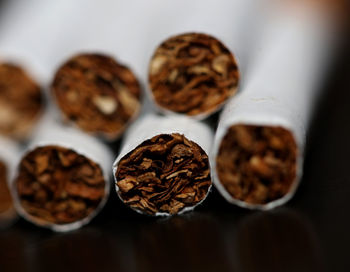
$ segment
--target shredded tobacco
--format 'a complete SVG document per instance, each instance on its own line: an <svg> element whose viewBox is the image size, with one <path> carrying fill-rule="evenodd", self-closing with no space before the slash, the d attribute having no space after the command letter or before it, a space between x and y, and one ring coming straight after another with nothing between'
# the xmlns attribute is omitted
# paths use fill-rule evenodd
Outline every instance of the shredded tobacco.
<svg viewBox="0 0 350 272"><path fill-rule="evenodd" d="M67 119L76 123L79 127L85 131L102 135L104 137L113 139L119 136L123 131L130 120L139 112L141 91L138 81L130 69L118 63L110 57L96 54L81 54L70 59L57 71L52 86L53 92L58 104L64 115Z"/></svg>
<svg viewBox="0 0 350 272"><path fill-rule="evenodd" d="M134 209L147 214L153 215L159 212L162 213L174 214L178 213L186 207L191 207L204 199L207 194L211 184L211 180L208 157L204 151L195 143L187 139L182 135L174 133L170 135L166 134L162 134L154 137L144 142L135 149L123 157L118 164L116 174L117 185L119 189L118 194L125 203Z"/></svg>
<svg viewBox="0 0 350 272"><path fill-rule="evenodd" d="M222 140L216 160L217 172L220 181L229 193L236 199L253 204L264 204L280 198L289 192L290 188L296 177L297 145L291 132L281 127L244 125L233 125Z"/></svg>
<svg viewBox="0 0 350 272"><path fill-rule="evenodd" d="M32 80L28 74L21 68L15 65L8 63L2 63L0 66L0 134L21 139L26 138L39 116L44 104L41 90L38 84Z"/></svg>
<svg viewBox="0 0 350 272"><path fill-rule="evenodd" d="M149 78L150 88L153 94L155 101L161 106L169 110L193 116L198 114L212 112L220 105L236 93L238 82L240 77L236 61L234 57L230 52L220 41L206 34L193 33L189 33L172 37L162 43L156 50L150 62L149 71Z"/></svg>
<svg viewBox="0 0 350 272"><path fill-rule="evenodd" d="M13 207L13 204L11 196L7 183L7 168L5 164L1 161L0 162L0 214L7 211Z"/></svg>
<svg viewBox="0 0 350 272"><path fill-rule="evenodd" d="M19 168L19 173L15 181L17 190L21 204L25 211L39 221L60 224L75 222L86 217L94 211L100 203L104 196L105 192L105 181L100 166L87 158L78 154L73 150L57 146L43 146L35 149L26 155L21 161Z"/></svg>

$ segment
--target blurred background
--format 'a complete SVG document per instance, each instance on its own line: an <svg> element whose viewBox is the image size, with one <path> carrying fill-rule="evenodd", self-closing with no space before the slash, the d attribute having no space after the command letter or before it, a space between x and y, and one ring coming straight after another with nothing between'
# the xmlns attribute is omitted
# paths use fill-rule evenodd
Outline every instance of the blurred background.
<svg viewBox="0 0 350 272"><path fill-rule="evenodd" d="M90 224L79 230L60 234L38 228L20 218L14 225L0 231L0 271L153 271L350 271L350 261L348 254L350 239L349 195L350 191L349 168L350 140L350 15L347 0L301 1L234 1L234 6L243 10L226 11L227 22L231 22L235 37L242 37L248 47L237 46L241 61L243 73L249 75L249 70L254 60L254 42L263 27L263 14L273 5L287 4L288 8L310 6L321 10L333 24L334 46L324 76L320 78L319 99L313 116L308 135L303 179L295 196L288 204L268 212L247 211L225 202L215 189L204 203L191 213L166 219L145 217L134 212L122 204L113 191L105 208ZM160 40L182 29L211 29L220 13L219 5L225 5L231 1L201 1L169 3L165 1L88 1L0 0L0 60L16 59L28 67L32 74L47 86L55 70L62 61L76 52L96 50L113 54L132 67L143 85L147 85L146 71L151 52ZM206 23L192 21L187 18L197 18L197 13L214 14ZM117 155L120 142L109 144ZM209 120L215 128L218 114ZM235 17L246 24L234 25Z"/></svg>

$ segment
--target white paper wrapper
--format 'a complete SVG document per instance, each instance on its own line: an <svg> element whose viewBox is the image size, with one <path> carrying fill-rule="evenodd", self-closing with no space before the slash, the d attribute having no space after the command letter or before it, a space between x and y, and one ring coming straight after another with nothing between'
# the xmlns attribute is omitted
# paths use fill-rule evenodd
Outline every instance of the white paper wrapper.
<svg viewBox="0 0 350 272"><path fill-rule="evenodd" d="M322 72L325 72L331 42L330 29L324 17L315 11L305 10L297 14L277 13L272 16L261 41L261 49L249 78L245 87L239 95L231 100L226 106L221 116L219 125L215 137L213 150L211 158L212 173L215 185L224 198L229 202L245 208L267 210L283 204L293 196L301 178L302 172L303 153L305 141L305 134L313 105L317 98L317 89L322 81ZM219 180L216 170L216 159L221 142L230 127L236 124L241 124L267 126L280 126L290 131L293 135L298 146L297 171L297 176L288 194L281 198L263 205L249 204L233 198L226 190Z"/></svg>
<svg viewBox="0 0 350 272"><path fill-rule="evenodd" d="M7 168L7 182L10 189L10 181L14 178L15 172L16 167L19 160L20 154L20 149L16 143L6 138L0 137L0 161L4 163ZM17 214L14 207L0 214L0 229L10 226L17 218Z"/></svg>
<svg viewBox="0 0 350 272"><path fill-rule="evenodd" d="M103 172L105 183L105 195L96 209L88 216L83 219L76 222L65 224L56 224L39 222L31 216L21 207L19 198L14 183L11 187L13 194L16 208L19 214L27 220L37 225L48 228L54 231L61 232L70 231L79 228L92 220L104 206L109 196L111 184L110 181L110 167L113 161L113 156L108 147L96 139L73 128L63 126L54 121L49 113L41 122L36 131L31 143L24 154L24 155L36 148L48 145L57 145L62 147L71 149L93 161L99 165Z"/></svg>
<svg viewBox="0 0 350 272"><path fill-rule="evenodd" d="M13 179L15 172L15 170L19 161L20 155L20 149L17 143L6 138L0 136L0 160L5 163L8 169L8 184Z"/></svg>
<svg viewBox="0 0 350 272"><path fill-rule="evenodd" d="M116 173L119 161L128 153L133 150L139 145L145 141L155 136L162 134L169 134L176 133L183 134L187 139L196 143L209 155L209 151L211 147L213 139L213 133L210 127L205 124L183 117L165 117L152 114L147 114L131 125L124 137L120 154L118 156L113 165L113 175L116 183ZM193 207L186 207L181 210L180 214L191 210L202 202L205 198ZM170 214L158 212L155 216L167 216ZM116 190L119 197L119 188L116 184ZM209 187L208 192L211 191ZM135 211L139 212L136 208Z"/></svg>

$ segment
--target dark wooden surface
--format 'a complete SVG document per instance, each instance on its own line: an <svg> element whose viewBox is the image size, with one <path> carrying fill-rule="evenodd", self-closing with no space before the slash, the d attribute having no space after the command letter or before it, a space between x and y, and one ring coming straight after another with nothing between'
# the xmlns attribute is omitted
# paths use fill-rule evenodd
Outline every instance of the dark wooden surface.
<svg viewBox="0 0 350 272"><path fill-rule="evenodd" d="M350 271L350 97L350 73L349 40L343 44L325 80L322 98L309 132L303 180L295 196L287 205L269 212L254 212L235 207L225 202L214 189L206 202L191 213L166 219L157 219L138 215L121 204L113 190L106 208L87 226L74 232L59 234L38 228L20 219L13 227L0 232L0 272L17 271L184 271Z"/></svg>

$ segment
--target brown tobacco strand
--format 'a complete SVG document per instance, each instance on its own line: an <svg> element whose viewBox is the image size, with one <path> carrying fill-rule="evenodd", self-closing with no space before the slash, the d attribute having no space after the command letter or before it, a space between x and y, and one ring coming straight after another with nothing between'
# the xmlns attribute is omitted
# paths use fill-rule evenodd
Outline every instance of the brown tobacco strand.
<svg viewBox="0 0 350 272"><path fill-rule="evenodd" d="M208 113L213 111L230 97L236 93L239 79L239 71L235 59L228 49L218 40L208 35L195 33L189 33L172 37L161 44L156 50L151 60L149 68L149 78L150 88L153 94L155 101L161 106L169 110L190 115L197 115L203 113Z"/></svg>
<svg viewBox="0 0 350 272"><path fill-rule="evenodd" d="M163 212L171 214L175 214L187 207L191 207L205 198L211 185L211 181L208 158L204 151L195 143L186 139L183 135L177 134L163 134L154 137L144 142L135 149L126 155L120 160L116 174L117 184L119 188L119 194L122 200L134 209L149 214L153 215L158 212Z"/></svg>
<svg viewBox="0 0 350 272"><path fill-rule="evenodd" d="M7 183L7 169L6 165L2 162L0 160L0 214L5 212L12 208L13 206L13 204L9 189Z"/></svg>
<svg viewBox="0 0 350 272"><path fill-rule="evenodd" d="M43 106L43 99L40 87L20 67L7 63L2 63L0 66L0 134L17 138L22 139L27 137L34 124L39 117Z"/></svg>
<svg viewBox="0 0 350 272"><path fill-rule="evenodd" d="M296 170L297 148L293 135L287 130L281 127L258 126L244 125L235 125L231 127L221 143L216 161L217 171L219 179L228 192L235 198L248 203L257 204L264 204L282 197L289 192L290 188L296 177Z"/></svg>
<svg viewBox="0 0 350 272"><path fill-rule="evenodd" d="M60 224L71 223L85 218L95 210L105 195L105 181L100 166L87 158L78 154L72 150L57 146L43 146L35 149L26 155L21 161L18 175L15 181L17 190L21 204L25 211L39 221Z"/></svg>
<svg viewBox="0 0 350 272"><path fill-rule="evenodd" d="M81 54L70 59L57 71L52 86L53 92L58 104L64 115L67 119L76 123L79 127L85 131L102 135L107 138L113 139L119 136L125 128L128 122L139 112L141 91L138 81L131 71L125 66L121 65L110 57L96 54Z"/></svg>

